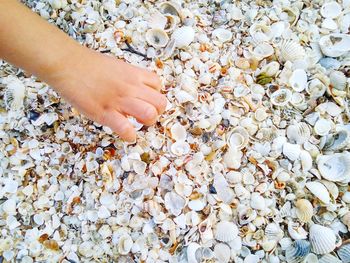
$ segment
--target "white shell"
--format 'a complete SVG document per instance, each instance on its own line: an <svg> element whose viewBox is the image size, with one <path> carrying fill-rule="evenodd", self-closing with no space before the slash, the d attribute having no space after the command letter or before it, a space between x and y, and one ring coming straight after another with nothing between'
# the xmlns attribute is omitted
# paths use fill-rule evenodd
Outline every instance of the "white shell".
<svg viewBox="0 0 350 263"><path fill-rule="evenodd" d="M246 147L249 141L249 134L245 128L241 127L235 127L228 136L228 143L229 147L239 149Z"/></svg>
<svg viewBox="0 0 350 263"><path fill-rule="evenodd" d="M288 143L286 143L283 145L283 149L282 151L285 156L292 161L294 161L298 159L300 155L301 151L300 145Z"/></svg>
<svg viewBox="0 0 350 263"><path fill-rule="evenodd" d="M185 206L185 199L180 196L174 192L169 192L165 194L164 200L165 202L165 206L172 214L176 216L180 215L180 214L182 210Z"/></svg>
<svg viewBox="0 0 350 263"><path fill-rule="evenodd" d="M212 36L216 38L219 42L223 43L227 42L231 40L233 35L231 31L227 29L221 28L217 28L212 32Z"/></svg>
<svg viewBox="0 0 350 263"><path fill-rule="evenodd" d="M319 43L321 49L324 55L331 57L339 57L345 54L350 51L350 35L344 34L335 33L333 34L326 35L320 38Z"/></svg>
<svg viewBox="0 0 350 263"><path fill-rule="evenodd" d="M157 28L163 30L164 30L167 23L167 17L158 11L157 11L151 15L149 22L149 26L152 28Z"/></svg>
<svg viewBox="0 0 350 263"><path fill-rule="evenodd" d="M329 141L327 141L327 145L325 145L324 149L335 151L342 150L350 145L350 131L349 131L345 129L342 129L330 137Z"/></svg>
<svg viewBox="0 0 350 263"><path fill-rule="evenodd" d="M283 41L280 47L280 54L284 61L288 61L295 62L293 61L304 59L306 55L304 48L297 42L293 41Z"/></svg>
<svg viewBox="0 0 350 263"><path fill-rule="evenodd" d="M255 47L252 53L255 58L259 60L261 60L270 56L274 54L274 49L271 44L265 43L261 43Z"/></svg>
<svg viewBox="0 0 350 263"><path fill-rule="evenodd" d="M312 247L312 251L317 254L324 254L332 252L335 249L336 245L336 236L334 232L331 228L325 227L317 224L313 224L310 228L310 235L309 239Z"/></svg>
<svg viewBox="0 0 350 263"><path fill-rule="evenodd" d="M283 230L282 230L278 224L274 223L270 223L266 226L265 231L265 235L268 240L274 240L278 241L283 238L284 234Z"/></svg>
<svg viewBox="0 0 350 263"><path fill-rule="evenodd" d="M317 120L314 126L314 130L317 135L324 136L328 134L332 128L332 122L326 119L320 118L321 119Z"/></svg>
<svg viewBox="0 0 350 263"><path fill-rule="evenodd" d="M295 204L296 210L296 214L299 220L306 223L311 221L311 219L313 215L313 207L311 203L311 202L306 199L299 199Z"/></svg>
<svg viewBox="0 0 350 263"><path fill-rule="evenodd" d="M316 98L323 96L323 95L327 89L326 85L318 79L316 78L309 82L307 88L306 86L306 91L311 97Z"/></svg>
<svg viewBox="0 0 350 263"><path fill-rule="evenodd" d="M292 221L289 221L288 226L288 232L290 236L290 237L296 240L305 239L307 238L308 233L303 227L298 224L300 223L296 223Z"/></svg>
<svg viewBox="0 0 350 263"><path fill-rule="evenodd" d="M172 38L173 40L174 38L176 47L180 48L184 48L189 46L193 41L195 36L195 32L193 28L188 26L184 26L176 29L175 29L172 35Z"/></svg>
<svg viewBox="0 0 350 263"><path fill-rule="evenodd" d="M333 31L334 29L335 31L338 27L338 24L332 19L331 18L327 18L325 19L324 19L321 25L322 28Z"/></svg>
<svg viewBox="0 0 350 263"><path fill-rule="evenodd" d="M147 31L145 36L148 43L150 45L156 48L158 48L165 47L167 44L169 40L169 38L166 32L162 29L156 28L152 28Z"/></svg>
<svg viewBox="0 0 350 263"><path fill-rule="evenodd" d="M273 61L269 63L262 67L260 71L261 72L265 73L268 76L274 76L278 73L280 68L280 64L276 61Z"/></svg>
<svg viewBox="0 0 350 263"><path fill-rule="evenodd" d="M309 140L311 133L309 126L305 123L304 122L300 122L295 124L287 126L286 134L288 138L292 143L301 144L302 144Z"/></svg>
<svg viewBox="0 0 350 263"><path fill-rule="evenodd" d="M314 181L310 182L307 182L306 184L306 188L319 199L324 203L327 204L331 203L330 202L330 197L329 193L327 189L322 183Z"/></svg>
<svg viewBox="0 0 350 263"><path fill-rule="evenodd" d="M288 104L291 99L292 95L292 93L290 90L282 88L272 93L270 99L271 99L271 103L276 106L284 106Z"/></svg>
<svg viewBox="0 0 350 263"><path fill-rule="evenodd" d="M200 245L196 243L190 243L187 248L186 252L187 256L187 259L188 263L197 263L198 261L197 257L196 256L196 252L197 252L199 248L200 250Z"/></svg>
<svg viewBox="0 0 350 263"><path fill-rule="evenodd" d="M325 3L321 6L320 12L321 14L324 18L330 18L332 19L337 17L341 14L342 8L340 4L339 5L336 1L333 1Z"/></svg>
<svg viewBox="0 0 350 263"><path fill-rule="evenodd" d="M220 221L216 226L214 233L215 239L216 239L222 242L229 242L233 240L237 237L238 233L238 229L236 225L232 222L226 221Z"/></svg>
<svg viewBox="0 0 350 263"><path fill-rule="evenodd" d="M304 90L306 88L307 84L307 75L305 70L303 69L297 69L295 70L294 70L289 80L289 83L290 85L295 91L300 92Z"/></svg>
<svg viewBox="0 0 350 263"><path fill-rule="evenodd" d="M345 262L338 259L338 258L330 254L327 254L323 256L319 259L319 263L343 263Z"/></svg>
<svg viewBox="0 0 350 263"><path fill-rule="evenodd" d="M295 240L291 245L287 247L285 253L286 257L286 261L289 263L297 263L302 262L303 259L309 254L310 250L310 244L308 241L304 240Z"/></svg>
<svg viewBox="0 0 350 263"><path fill-rule="evenodd" d="M343 72L339 71L332 71L330 75L329 76L331 86L338 90L345 90L347 83L347 78Z"/></svg>
<svg viewBox="0 0 350 263"><path fill-rule="evenodd" d="M6 200L2 205L2 208L3 212L4 212L9 215L15 215L16 213L16 203L14 199L10 199Z"/></svg>
<svg viewBox="0 0 350 263"><path fill-rule="evenodd" d="M172 153L178 156L182 156L187 154L191 151L190 146L187 142L183 141L177 141L171 145L170 149Z"/></svg>
<svg viewBox="0 0 350 263"><path fill-rule="evenodd" d="M176 141L182 141L186 140L187 132L184 126L179 123L174 123L176 124L173 124L170 130L171 132L171 137Z"/></svg>
<svg viewBox="0 0 350 263"><path fill-rule="evenodd" d="M346 183L350 182L350 154L346 152L342 153L337 153L330 155L320 155L317 160L318 169L321 173L322 177L330 181L337 182L341 182Z"/></svg>
<svg viewBox="0 0 350 263"><path fill-rule="evenodd" d="M299 157L302 167L302 171L305 172L309 171L313 166L313 160L311 155L308 151L302 150Z"/></svg>
<svg viewBox="0 0 350 263"><path fill-rule="evenodd" d="M223 243L217 243L214 248L214 252L215 256L218 261L218 262L223 263L228 263L230 260L231 254L231 250L229 246Z"/></svg>
<svg viewBox="0 0 350 263"><path fill-rule="evenodd" d="M167 45L164 49L162 55L160 56L164 59L167 59L172 56L174 52L176 47L176 43L175 39L170 39L170 40Z"/></svg>
<svg viewBox="0 0 350 263"><path fill-rule="evenodd" d="M23 103L25 95L25 85L17 78L13 77L9 76L11 77L4 78L3 83L8 85L7 86L7 87L4 94L4 99L5 105L8 110L13 110L15 111L20 109L23 107Z"/></svg>
<svg viewBox="0 0 350 263"><path fill-rule="evenodd" d="M118 243L118 252L122 255L127 255L130 251L132 247L133 243L133 242L132 238L128 235L124 235L120 237Z"/></svg>
<svg viewBox="0 0 350 263"><path fill-rule="evenodd" d="M350 263L350 244L345 244L341 246L337 252L337 253L339 257L342 261L344 263Z"/></svg>

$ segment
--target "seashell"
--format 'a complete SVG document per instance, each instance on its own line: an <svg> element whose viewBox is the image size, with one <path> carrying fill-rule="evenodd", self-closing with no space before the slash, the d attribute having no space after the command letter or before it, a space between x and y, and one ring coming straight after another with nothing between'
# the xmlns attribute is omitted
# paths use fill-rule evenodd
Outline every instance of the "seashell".
<svg viewBox="0 0 350 263"><path fill-rule="evenodd" d="M340 4L339 5L336 1L332 1L323 4L320 9L320 13L324 18L328 18L332 19L337 17L341 14L342 10L342 8Z"/></svg>
<svg viewBox="0 0 350 263"><path fill-rule="evenodd" d="M333 33L335 34L324 35L326 36L321 37L319 41L319 45L323 54L330 57L339 57L345 54L350 51L350 35L337 33Z"/></svg>
<svg viewBox="0 0 350 263"><path fill-rule="evenodd" d="M23 83L17 78L11 76L4 79L3 83L7 85L7 87L4 94L4 99L5 105L8 110L12 110L15 111L20 109L23 107L23 103L25 95L25 87Z"/></svg>
<svg viewBox="0 0 350 263"><path fill-rule="evenodd" d="M332 252L335 249L336 245L336 236L334 232L331 228L325 227L317 224L313 224L310 228L309 233L310 237L309 238L311 244L312 250L314 253L323 255L324 254Z"/></svg>
<svg viewBox="0 0 350 263"><path fill-rule="evenodd" d="M280 68L280 64L276 61L273 61L269 63L262 67L260 72L262 72L266 74L268 76L274 76L278 73Z"/></svg>
<svg viewBox="0 0 350 263"><path fill-rule="evenodd" d="M311 203L311 202L306 199L299 199L295 204L296 210L296 214L298 218L300 221L305 223L310 222L313 215L313 207Z"/></svg>
<svg viewBox="0 0 350 263"><path fill-rule="evenodd" d="M345 90L347 83L347 78L343 72L339 71L332 71L329 76L330 82L330 83L334 89L341 90L341 91Z"/></svg>
<svg viewBox="0 0 350 263"><path fill-rule="evenodd" d="M177 3L172 1L166 1L168 2L164 2L159 5L159 11L163 14L169 14L171 15L180 17L181 10L181 6Z"/></svg>
<svg viewBox="0 0 350 263"><path fill-rule="evenodd" d="M122 255L127 255L130 251L133 245L133 241L131 237L128 235L123 235L119 238L118 243L118 252Z"/></svg>
<svg viewBox="0 0 350 263"><path fill-rule="evenodd" d="M2 204L2 208L3 212L4 212L9 215L15 215L16 213L16 201L12 199L9 199L7 200Z"/></svg>
<svg viewBox="0 0 350 263"><path fill-rule="evenodd" d="M176 141L182 141L186 140L187 134L187 132L184 126L183 127L180 123L176 123L173 125L172 126L170 130L171 132L171 138L175 140Z"/></svg>
<svg viewBox="0 0 350 263"><path fill-rule="evenodd" d="M200 245L196 243L190 243L187 247L186 252L187 258L187 262L190 263L196 263L201 262L201 258L198 257L198 254L200 253L195 253L200 250Z"/></svg>
<svg viewBox="0 0 350 263"><path fill-rule="evenodd" d="M156 12L152 14L149 21L148 20L150 28L154 29L155 28L159 29L164 30L167 23L167 17L158 11L156 11Z"/></svg>
<svg viewBox="0 0 350 263"><path fill-rule="evenodd" d="M253 221L257 216L257 213L255 209L245 207L245 208L239 211L239 223L240 225L244 225L249 223Z"/></svg>
<svg viewBox="0 0 350 263"><path fill-rule="evenodd" d="M343 129L341 129L335 134L331 136L324 147L324 149L329 150L336 151L341 150L349 146L350 144L350 131Z"/></svg>
<svg viewBox="0 0 350 263"><path fill-rule="evenodd" d="M284 234L283 230L282 230L278 224L274 223L270 223L266 226L265 231L265 235L268 240L273 240L278 241L283 238Z"/></svg>
<svg viewBox="0 0 350 263"><path fill-rule="evenodd" d="M216 239L222 242L229 242L233 240L237 237L239 232L237 227L233 222L225 221L219 221L221 222L217 223L214 233L215 239Z"/></svg>
<svg viewBox="0 0 350 263"><path fill-rule="evenodd" d="M262 22L257 22L255 23L254 23L250 26L249 31L250 35L254 41L254 42L259 43L264 43L270 40L271 38L271 27Z"/></svg>
<svg viewBox="0 0 350 263"><path fill-rule="evenodd" d="M170 40L167 45L164 49L162 54L161 57L165 60L169 58L173 55L174 52L176 47L176 43L175 39L170 39Z"/></svg>
<svg viewBox="0 0 350 263"><path fill-rule="evenodd" d="M350 263L350 244L348 244L350 243L342 245L338 250L337 253L339 257L343 263Z"/></svg>
<svg viewBox="0 0 350 263"><path fill-rule="evenodd" d="M231 254L231 250L229 246L223 243L219 243L215 245L214 250L214 254L219 263L228 263L230 260Z"/></svg>
<svg viewBox="0 0 350 263"><path fill-rule="evenodd" d="M332 31L336 30L338 28L338 24L332 19L331 18L328 18L324 19L321 25L322 28Z"/></svg>
<svg viewBox="0 0 350 263"><path fill-rule="evenodd" d="M324 203L327 204L331 203L330 202L330 198L329 193L327 189L322 183L314 181L309 181L311 182L307 182L306 185L305 185L308 190Z"/></svg>
<svg viewBox="0 0 350 263"><path fill-rule="evenodd" d="M236 148L229 148L229 149L225 154L223 158L223 161L225 165L229 168L234 169L238 169L241 165L241 159L243 155L241 151Z"/></svg>
<svg viewBox="0 0 350 263"><path fill-rule="evenodd" d="M188 26L185 26L178 28L173 32L172 37L175 41L175 46L178 48L184 48L189 46L193 41L195 36L195 32L193 28Z"/></svg>
<svg viewBox="0 0 350 263"><path fill-rule="evenodd" d="M308 234L304 228L297 223L290 221L289 220L288 227L288 232L291 238L295 239L296 240L302 239L306 239Z"/></svg>
<svg viewBox="0 0 350 263"><path fill-rule="evenodd" d="M184 198L183 198L174 192L167 192L164 197L165 205L166 209L170 211L173 215L177 216L180 215L180 214L186 203Z"/></svg>
<svg viewBox="0 0 350 263"><path fill-rule="evenodd" d="M332 128L332 122L326 119L321 118L317 120L314 126L314 130L317 135L324 136L328 134Z"/></svg>
<svg viewBox="0 0 350 263"><path fill-rule="evenodd" d="M297 92L301 92L302 91L306 88L307 84L307 75L305 70L301 69L297 69L295 70L294 70L289 80L289 83L292 88Z"/></svg>
<svg viewBox="0 0 350 263"><path fill-rule="evenodd" d="M322 57L319 62L321 66L328 70L336 70L340 68L341 64L338 60L333 58L327 57Z"/></svg>
<svg viewBox="0 0 350 263"><path fill-rule="evenodd" d="M169 38L166 32L162 29L156 28L152 28L147 31L145 37L148 44L156 48L158 48L165 47L167 44L169 40Z"/></svg>
<svg viewBox="0 0 350 263"><path fill-rule="evenodd" d="M291 245L287 247L285 252L286 260L289 263L298 263L303 261L305 257L309 254L311 246L309 242L305 240L295 240Z"/></svg>
<svg viewBox="0 0 350 263"><path fill-rule="evenodd" d="M311 155L308 151L302 150L299 157L302 167L303 172L307 172L308 171L312 168L313 164L312 156Z"/></svg>
<svg viewBox="0 0 350 263"><path fill-rule="evenodd" d="M261 60L268 57L272 56L274 53L274 49L271 44L265 43L259 43L254 49L252 53L256 60Z"/></svg>
<svg viewBox="0 0 350 263"><path fill-rule="evenodd" d="M175 16L167 14L166 16L165 14L166 19L166 23L164 29L164 31L168 33L169 32L173 31L176 27L179 22L179 18Z"/></svg>
<svg viewBox="0 0 350 263"><path fill-rule="evenodd" d="M217 28L212 32L212 36L216 38L220 43L224 43L229 41L231 40L233 35L231 31L227 29L221 28Z"/></svg>
<svg viewBox="0 0 350 263"><path fill-rule="evenodd" d="M308 84L306 88L306 92L313 98L318 98L322 96L323 96L327 89L326 85L318 79L316 78L312 80L308 83Z"/></svg>
<svg viewBox="0 0 350 263"><path fill-rule="evenodd" d="M272 104L276 106L281 106L279 107L285 106L288 104L291 99L292 95L292 93L290 90L286 89L278 89L278 90L272 93L270 97L271 101Z"/></svg>
<svg viewBox="0 0 350 263"><path fill-rule="evenodd" d="M267 207L266 206L265 200L259 193L255 192L251 194L251 199L250 204L253 209L259 210L263 210Z"/></svg>
<svg viewBox="0 0 350 263"><path fill-rule="evenodd" d="M304 48L297 42L293 41L290 41L286 40L288 41L283 41L280 47L280 54L283 60L285 61L289 61L294 62L294 61L304 59L306 55Z"/></svg>
<svg viewBox="0 0 350 263"><path fill-rule="evenodd" d="M228 144L230 148L241 149L247 146L247 145L249 141L249 134L245 128L241 127L235 127L228 136Z"/></svg>
<svg viewBox="0 0 350 263"><path fill-rule="evenodd" d="M177 141L171 145L170 150L171 152L177 156L181 156L185 155L189 153L191 149L189 144L187 142L183 141Z"/></svg>
<svg viewBox="0 0 350 263"><path fill-rule="evenodd" d="M293 143L299 144L303 144L307 141L308 141L311 135L311 132L309 127L306 123L302 122L297 123L292 125L289 125L286 130L286 134L289 140Z"/></svg>
<svg viewBox="0 0 350 263"><path fill-rule="evenodd" d="M282 151L285 156L292 161L294 161L298 159L300 155L301 151L300 145L288 143L285 143L283 146L283 147Z"/></svg>
<svg viewBox="0 0 350 263"><path fill-rule="evenodd" d="M345 262L338 259L338 258L330 254L327 254L323 256L319 259L319 263L340 263Z"/></svg>
<svg viewBox="0 0 350 263"><path fill-rule="evenodd" d="M311 253L309 253L305 258L303 262L304 263L319 263L318 258L315 254Z"/></svg>
<svg viewBox="0 0 350 263"><path fill-rule="evenodd" d="M350 154L346 152L342 153L337 153L329 155L320 155L317 159L317 163L318 169L322 176L324 178L330 181L335 182L341 182L346 183L350 182Z"/></svg>
<svg viewBox="0 0 350 263"><path fill-rule="evenodd" d="M297 23L300 13L300 11L298 7L296 6L292 6L294 7L285 7L281 10L283 11L282 15L285 14L287 15L287 18L291 26L293 26Z"/></svg>

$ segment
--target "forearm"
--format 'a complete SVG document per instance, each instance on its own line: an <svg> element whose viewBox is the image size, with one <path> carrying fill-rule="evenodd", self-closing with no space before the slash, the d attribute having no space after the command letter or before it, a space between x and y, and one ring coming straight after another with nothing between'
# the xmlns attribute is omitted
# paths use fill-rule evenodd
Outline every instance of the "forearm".
<svg viewBox="0 0 350 263"><path fill-rule="evenodd" d="M53 78L58 78L61 72L65 67L69 67L72 60L81 57L80 53L83 49L72 39L63 32L47 22L34 13L22 4L15 0L0 0L0 58L1 58L39 77L44 81L51 82Z"/></svg>

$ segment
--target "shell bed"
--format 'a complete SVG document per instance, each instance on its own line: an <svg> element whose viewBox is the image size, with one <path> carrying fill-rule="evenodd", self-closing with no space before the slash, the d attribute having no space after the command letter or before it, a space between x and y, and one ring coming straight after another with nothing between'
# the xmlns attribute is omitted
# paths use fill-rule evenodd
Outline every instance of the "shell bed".
<svg viewBox="0 0 350 263"><path fill-rule="evenodd" d="M0 60L0 262L59 262L63 263L94 262L178 262L309 263L325 263L350 262L349 230L350 226L350 153L349 94L350 58L350 1L297 0L191 1L176 2L125 0L52 0L40 1L30 0L25 3L48 21L56 25L85 46L141 66L155 70L161 78L168 101L167 109L154 127L145 127L133 120L138 136L136 144L126 144L107 128L84 118L45 84Z"/></svg>

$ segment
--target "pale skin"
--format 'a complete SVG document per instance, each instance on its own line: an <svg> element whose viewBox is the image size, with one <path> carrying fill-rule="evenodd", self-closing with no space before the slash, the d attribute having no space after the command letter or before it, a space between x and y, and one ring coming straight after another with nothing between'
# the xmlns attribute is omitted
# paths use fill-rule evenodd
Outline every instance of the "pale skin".
<svg viewBox="0 0 350 263"><path fill-rule="evenodd" d="M13 64L40 78L51 86L80 112L89 118L112 129L125 141L132 142L136 140L136 134L132 124L128 121L127 116L132 116L145 125L153 125L160 114L164 112L166 105L166 98L160 93L161 85L160 81L155 73L126 63L110 56L105 55L82 46L76 42L59 29L45 21L26 7L15 0L0 0L0 58Z"/></svg>

